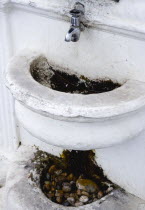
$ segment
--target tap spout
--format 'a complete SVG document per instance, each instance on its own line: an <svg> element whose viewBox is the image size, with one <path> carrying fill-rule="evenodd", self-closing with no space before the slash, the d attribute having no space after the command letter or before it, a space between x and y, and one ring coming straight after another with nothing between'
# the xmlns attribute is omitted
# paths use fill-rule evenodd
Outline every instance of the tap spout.
<svg viewBox="0 0 145 210"><path fill-rule="evenodd" d="M79 40L80 36L80 28L76 27L78 28L72 26L69 30L65 37L65 41L68 42L72 41L73 42L77 42Z"/></svg>

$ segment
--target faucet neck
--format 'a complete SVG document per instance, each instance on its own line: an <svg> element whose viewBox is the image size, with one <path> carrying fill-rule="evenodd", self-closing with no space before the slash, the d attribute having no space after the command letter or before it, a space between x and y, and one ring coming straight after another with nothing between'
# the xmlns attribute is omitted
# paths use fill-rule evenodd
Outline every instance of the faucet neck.
<svg viewBox="0 0 145 210"><path fill-rule="evenodd" d="M80 17L78 17L72 16L71 19L71 25L75 27L79 27L80 25Z"/></svg>

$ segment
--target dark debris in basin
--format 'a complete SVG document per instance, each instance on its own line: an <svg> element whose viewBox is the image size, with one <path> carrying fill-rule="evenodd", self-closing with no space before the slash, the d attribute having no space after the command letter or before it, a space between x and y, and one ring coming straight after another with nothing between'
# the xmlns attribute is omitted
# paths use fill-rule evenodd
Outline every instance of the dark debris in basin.
<svg viewBox="0 0 145 210"><path fill-rule="evenodd" d="M84 94L96 94L111 91L121 86L120 84L111 80L99 80L101 79L92 80L88 78L83 75L71 74L65 71L62 71L56 67L53 66L48 63L47 59L40 57L41 58L35 60L31 65L31 69L30 70L33 77L36 81L45 86L61 92L71 93Z"/></svg>
<svg viewBox="0 0 145 210"><path fill-rule="evenodd" d="M35 168L40 177L39 183L42 190L46 197L52 201L58 204L65 206L72 206L76 207L88 204L98 200L110 193L110 192L117 187L110 181L107 178L104 174L102 169L99 167L95 161L95 153L92 151L76 151L72 150L72 151L65 150L60 157L53 156L45 152L41 151L36 152L33 162L35 162ZM33 175L30 174L31 179L34 181Z"/></svg>

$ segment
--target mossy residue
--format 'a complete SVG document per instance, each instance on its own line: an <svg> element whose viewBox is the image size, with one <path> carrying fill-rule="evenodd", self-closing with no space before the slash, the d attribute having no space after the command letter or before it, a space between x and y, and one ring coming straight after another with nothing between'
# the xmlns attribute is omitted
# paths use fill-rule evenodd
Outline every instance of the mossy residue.
<svg viewBox="0 0 145 210"><path fill-rule="evenodd" d="M108 79L96 79L92 80L88 78L83 75L75 74L70 74L69 71L60 70L59 68L49 64L46 58L40 57L40 58L35 60L31 65L30 71L31 71L32 76L36 81L45 86L61 92L71 93L84 94L96 94L111 91L121 86L118 82L113 82L112 80Z"/></svg>

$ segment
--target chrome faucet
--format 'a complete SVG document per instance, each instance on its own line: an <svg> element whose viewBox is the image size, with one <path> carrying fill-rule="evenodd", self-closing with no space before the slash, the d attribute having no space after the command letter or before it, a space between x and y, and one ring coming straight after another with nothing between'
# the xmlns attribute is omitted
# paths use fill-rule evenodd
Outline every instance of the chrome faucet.
<svg viewBox="0 0 145 210"><path fill-rule="evenodd" d="M74 6L74 9L70 11L71 17L71 26L68 32L65 37L65 41L68 42L72 41L73 42L77 42L79 40L81 31L85 30L84 29L84 26L82 22L82 19L84 15L85 10L84 5L79 2L76 2Z"/></svg>

